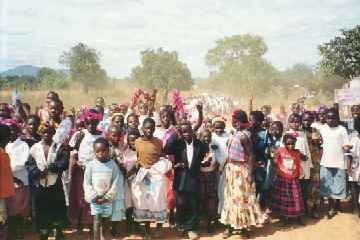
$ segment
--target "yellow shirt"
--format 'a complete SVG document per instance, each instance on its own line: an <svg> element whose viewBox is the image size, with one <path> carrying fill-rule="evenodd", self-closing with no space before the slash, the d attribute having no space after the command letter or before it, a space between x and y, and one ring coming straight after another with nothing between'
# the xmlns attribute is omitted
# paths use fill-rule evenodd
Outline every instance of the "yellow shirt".
<svg viewBox="0 0 360 240"><path fill-rule="evenodd" d="M139 163L141 167L148 169L151 168L152 165L159 160L161 152L162 152L162 143L160 139L153 137L152 139L148 140L147 140L143 138L138 138L135 142L135 147L137 154L138 158L137 162Z"/></svg>

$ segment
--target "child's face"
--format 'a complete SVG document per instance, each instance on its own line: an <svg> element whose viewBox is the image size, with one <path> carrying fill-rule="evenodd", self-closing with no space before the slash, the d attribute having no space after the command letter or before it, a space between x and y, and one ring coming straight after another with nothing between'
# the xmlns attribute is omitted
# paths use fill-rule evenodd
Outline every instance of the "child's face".
<svg viewBox="0 0 360 240"><path fill-rule="evenodd" d="M278 138L280 138L282 135L283 131L282 127L277 124L272 124L270 127L270 134L275 137Z"/></svg>
<svg viewBox="0 0 360 240"><path fill-rule="evenodd" d="M91 134L95 134L97 131L97 127L99 123L99 121L98 120L90 119L86 121L86 128Z"/></svg>
<svg viewBox="0 0 360 240"><path fill-rule="evenodd" d="M224 133L225 126L224 123L220 122L215 122L214 125L214 130L215 134L219 136Z"/></svg>
<svg viewBox="0 0 360 240"><path fill-rule="evenodd" d="M338 122L337 117L333 112L328 112L326 115L326 122L329 126L330 127L336 127L338 126Z"/></svg>
<svg viewBox="0 0 360 240"><path fill-rule="evenodd" d="M288 138L285 143L285 147L289 150L294 150L295 148L296 140L292 138Z"/></svg>
<svg viewBox="0 0 360 240"><path fill-rule="evenodd" d="M49 129L48 129L44 131L42 135L42 140L47 143L51 143L52 142L52 138L54 134L54 132Z"/></svg>
<svg viewBox="0 0 360 240"><path fill-rule="evenodd" d="M56 102L52 101L49 104L49 114L51 118L56 118L60 117L61 113L60 106Z"/></svg>
<svg viewBox="0 0 360 240"><path fill-rule="evenodd" d="M110 142L113 143L119 143L120 141L121 134L121 130L120 130L116 128L110 128L108 137Z"/></svg>
<svg viewBox="0 0 360 240"><path fill-rule="evenodd" d="M212 137L210 132L206 131L202 133L201 138L202 142L208 145L209 144L210 144Z"/></svg>
<svg viewBox="0 0 360 240"><path fill-rule="evenodd" d="M38 130L39 126L39 123L35 120L31 118L26 122L26 128L29 134L30 133L31 135L35 135Z"/></svg>
<svg viewBox="0 0 360 240"><path fill-rule="evenodd" d="M299 130L301 125L301 121L298 117L294 117L290 119L289 120L289 127L294 130Z"/></svg>
<svg viewBox="0 0 360 240"><path fill-rule="evenodd" d="M130 149L135 150L135 142L138 137L139 136L133 135L128 135L127 141L129 145Z"/></svg>
<svg viewBox="0 0 360 240"><path fill-rule="evenodd" d="M141 115L147 115L148 113L148 108L146 104L143 104L139 105L139 111Z"/></svg>
<svg viewBox="0 0 360 240"><path fill-rule="evenodd" d="M18 138L20 130L17 126L13 125L11 125L10 127L9 125L10 131L10 141L12 142L16 140Z"/></svg>
<svg viewBox="0 0 360 240"><path fill-rule="evenodd" d="M153 137L153 134L155 130L155 125L149 122L146 122L143 127L143 131L144 135L145 138L149 139Z"/></svg>
<svg viewBox="0 0 360 240"><path fill-rule="evenodd" d="M133 116L132 116L128 118L128 128L133 129L137 129L139 125L139 119L137 117Z"/></svg>
<svg viewBox="0 0 360 240"><path fill-rule="evenodd" d="M355 118L359 118L360 116L360 106L354 106L351 110L352 117Z"/></svg>
<svg viewBox="0 0 360 240"><path fill-rule="evenodd" d="M105 144L101 143L96 143L94 146L94 152L96 157L99 161L103 162L107 160L109 155L109 149Z"/></svg>
<svg viewBox="0 0 360 240"><path fill-rule="evenodd" d="M116 116L115 116L112 122L112 124L120 128L122 128L124 125L124 117L120 115Z"/></svg>

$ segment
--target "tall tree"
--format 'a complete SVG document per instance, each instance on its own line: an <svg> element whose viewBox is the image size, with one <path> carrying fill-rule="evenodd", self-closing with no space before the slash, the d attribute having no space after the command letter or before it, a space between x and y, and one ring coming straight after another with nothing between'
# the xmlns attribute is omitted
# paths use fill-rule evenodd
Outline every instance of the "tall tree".
<svg viewBox="0 0 360 240"><path fill-rule="evenodd" d="M100 53L95 49L90 47L83 43L79 43L74 46L68 51L64 51L60 57L59 62L69 68L70 74L71 79L80 83L85 91L86 93L89 88L104 86L107 82L107 75L105 71L101 68L100 63Z"/></svg>
<svg viewBox="0 0 360 240"><path fill-rule="evenodd" d="M319 65L322 71L327 74L332 75L337 75L348 81L351 77L360 75L360 25L358 25L352 29L346 30L341 30L341 34L335 37L328 42L323 44L319 46L319 48L321 59Z"/></svg>
<svg viewBox="0 0 360 240"><path fill-rule="evenodd" d="M224 86L233 93L245 93L249 94L262 93L269 89L272 83L278 80L278 72L273 66L264 59L264 55L267 50L267 46L261 37L248 34L238 35L226 37L217 41L215 48L209 50L206 56L206 62L211 71L210 78L213 82L213 84L219 84Z"/></svg>
<svg viewBox="0 0 360 240"><path fill-rule="evenodd" d="M38 78L42 86L48 88L64 88L67 84L67 77L65 73L61 71L57 71L51 68L45 67L44 67L40 69L38 74Z"/></svg>
<svg viewBox="0 0 360 240"><path fill-rule="evenodd" d="M144 87L148 89L156 88L162 91L164 98L163 100L166 102L169 91L173 89L185 90L189 90L193 83L191 76L191 73L186 64L179 60L178 55L176 51L169 52L162 49L161 47L157 49L149 49L141 52L141 64L133 68L131 74L131 79L138 85Z"/></svg>

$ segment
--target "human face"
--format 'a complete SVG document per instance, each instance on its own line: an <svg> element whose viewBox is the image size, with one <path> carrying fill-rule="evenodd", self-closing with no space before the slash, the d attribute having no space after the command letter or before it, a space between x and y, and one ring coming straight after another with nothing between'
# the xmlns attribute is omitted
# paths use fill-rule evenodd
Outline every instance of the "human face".
<svg viewBox="0 0 360 240"><path fill-rule="evenodd" d="M26 124L26 128L29 134L31 135L35 135L37 133L39 126L39 124L35 119L31 118L27 120Z"/></svg>
<svg viewBox="0 0 360 240"><path fill-rule="evenodd" d="M257 121L253 115L250 115L249 122L251 127L254 128L260 127L262 124L262 123Z"/></svg>
<svg viewBox="0 0 360 240"><path fill-rule="evenodd" d="M109 141L113 144L119 143L120 141L121 134L121 130L117 128L111 127L109 132L108 135Z"/></svg>
<svg viewBox="0 0 360 240"><path fill-rule="evenodd" d="M42 139L45 143L50 144L52 142L52 138L54 134L54 132L50 129L48 129L44 131L42 135Z"/></svg>
<svg viewBox="0 0 360 240"><path fill-rule="evenodd" d="M193 132L192 127L188 124L184 125L183 124L180 128L181 133L183 137L186 142L191 143L193 139Z"/></svg>
<svg viewBox="0 0 360 240"><path fill-rule="evenodd" d="M127 141L130 148L130 149L135 150L135 142L138 137L139 136L133 135L128 135Z"/></svg>
<svg viewBox="0 0 360 240"><path fill-rule="evenodd" d="M310 129L312 124L314 121L314 117L310 114L304 114L302 121L303 127L306 129Z"/></svg>
<svg viewBox="0 0 360 240"><path fill-rule="evenodd" d="M131 129L137 129L139 125L139 119L137 117L133 116L132 116L128 118L128 128Z"/></svg>
<svg viewBox="0 0 360 240"><path fill-rule="evenodd" d="M352 107L351 112L353 118L359 118L360 116L360 106L356 105Z"/></svg>
<svg viewBox="0 0 360 240"><path fill-rule="evenodd" d="M294 150L295 148L296 140L292 138L288 138L285 142L285 147L289 150Z"/></svg>
<svg viewBox="0 0 360 240"><path fill-rule="evenodd" d="M103 162L107 160L109 155L109 149L105 144L101 143L96 143L94 146L94 152L97 159L101 162Z"/></svg>
<svg viewBox="0 0 360 240"><path fill-rule="evenodd" d="M95 134L97 131L97 127L99 123L99 121L98 120L88 119L90 120L86 120L85 126L88 131L92 134Z"/></svg>
<svg viewBox="0 0 360 240"><path fill-rule="evenodd" d="M61 113L60 107L58 103L54 101L51 101L49 104L49 112L50 118L55 119L60 117Z"/></svg>
<svg viewBox="0 0 360 240"><path fill-rule="evenodd" d="M112 122L113 125L119 127L119 128L123 128L124 124L124 117L122 115L119 115L115 116Z"/></svg>
<svg viewBox="0 0 360 240"><path fill-rule="evenodd" d="M224 133L225 125L223 122L215 122L214 125L214 131L216 135L220 136Z"/></svg>
<svg viewBox="0 0 360 240"><path fill-rule="evenodd" d="M201 138L202 142L208 145L209 145L212 139L211 133L208 131L206 131L201 134Z"/></svg>
<svg viewBox="0 0 360 240"><path fill-rule="evenodd" d="M147 139L151 139L153 136L153 134L155 130L155 125L149 122L147 122L143 125L143 129L144 137Z"/></svg>
<svg viewBox="0 0 360 240"><path fill-rule="evenodd" d="M169 112L165 111L166 112L162 112L160 116L160 118L162 126L163 127L166 129L168 129L169 128L171 123L170 122L170 116Z"/></svg>
<svg viewBox="0 0 360 240"><path fill-rule="evenodd" d="M329 127L337 127L338 125L338 120L336 115L332 112L328 112L326 115L326 123L327 123Z"/></svg>
<svg viewBox="0 0 360 240"><path fill-rule="evenodd" d="M283 131L282 127L280 126L278 125L280 124L271 124L270 129L270 134L276 138L281 138Z"/></svg>
<svg viewBox="0 0 360 240"><path fill-rule="evenodd" d="M50 104L50 102L57 99L57 97L53 92L52 94L51 92L47 94L46 101L47 104Z"/></svg>
<svg viewBox="0 0 360 240"><path fill-rule="evenodd" d="M290 129L295 130L299 130L301 125L301 121L300 118L296 117L293 117L289 119L289 125Z"/></svg>
<svg viewBox="0 0 360 240"><path fill-rule="evenodd" d="M148 113L148 108L146 104L141 104L139 107L139 111L141 115L147 115Z"/></svg>
<svg viewBox="0 0 360 240"><path fill-rule="evenodd" d="M10 125L12 126L9 126L10 130L10 141L13 142L17 139L19 135L19 131L20 131L18 127L14 125Z"/></svg>

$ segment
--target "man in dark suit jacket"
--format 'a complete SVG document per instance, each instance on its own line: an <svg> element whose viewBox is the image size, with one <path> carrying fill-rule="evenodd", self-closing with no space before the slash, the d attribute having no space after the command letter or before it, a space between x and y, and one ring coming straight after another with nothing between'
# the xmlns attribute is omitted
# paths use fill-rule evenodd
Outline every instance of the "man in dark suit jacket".
<svg viewBox="0 0 360 240"><path fill-rule="evenodd" d="M164 149L165 153L174 155L174 177L173 188L176 193L176 220L179 226L183 228L188 234L190 239L197 239L196 231L199 223L198 204L199 204L198 197L200 182L200 167L207 151L207 147L194 137L193 130L189 122L184 122L180 124L178 132L169 138Z"/></svg>

